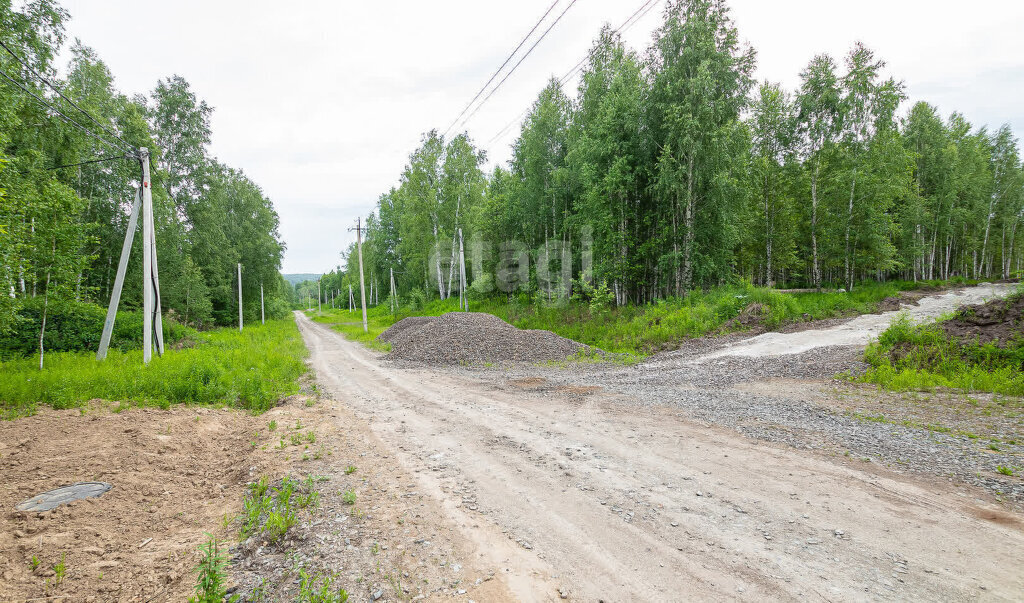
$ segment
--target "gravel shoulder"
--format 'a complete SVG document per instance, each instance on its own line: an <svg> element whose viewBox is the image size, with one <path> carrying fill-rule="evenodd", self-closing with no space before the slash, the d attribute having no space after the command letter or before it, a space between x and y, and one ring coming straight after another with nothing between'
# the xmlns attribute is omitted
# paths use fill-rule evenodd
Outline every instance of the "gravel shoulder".
<svg viewBox="0 0 1024 603"><path fill-rule="evenodd" d="M860 420L820 404L794 384L773 393L743 391L741 384L782 378L804 382L830 376L837 362L857 362L854 348L821 348L788 362L726 357L721 365L689 362L684 352L635 367L589 365L429 368L389 361L298 315L320 384L364 420L444 510L483 568L492 567L515 599L662 600L686 596L704 599L824 599L1013 600L1024 590L1024 529L1021 515L986 491L957 479L935 479L936 467L889 468L882 459L916 453L916 463L937 455L966 472L977 459L931 431ZM872 463L838 452L875 448Z"/></svg>

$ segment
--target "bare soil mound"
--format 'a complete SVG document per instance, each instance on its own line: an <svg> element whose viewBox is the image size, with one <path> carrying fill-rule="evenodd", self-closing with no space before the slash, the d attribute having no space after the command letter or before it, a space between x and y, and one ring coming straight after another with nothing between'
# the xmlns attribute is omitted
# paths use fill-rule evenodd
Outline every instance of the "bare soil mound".
<svg viewBox="0 0 1024 603"><path fill-rule="evenodd" d="M238 511L245 482L251 479L250 468L261 469L270 464L248 445L261 420L241 412L179 406L169 411L146 408L113 413L98 400L90 411L41 409L35 416L0 423L0 600L45 599L147 601L184 601L195 585L196 548L204 539L204 531L216 532L223 516ZM16 504L41 492L82 481L105 481L114 487L100 497L73 502L42 513L15 511ZM61 581L54 568L63 560L67 571Z"/></svg>
<svg viewBox="0 0 1024 603"><path fill-rule="evenodd" d="M381 333L375 340L386 343L393 343L397 340L402 338L404 334L409 331L417 329L433 321L435 317L407 317L395 323L390 327Z"/></svg>
<svg viewBox="0 0 1024 603"><path fill-rule="evenodd" d="M1000 347L1005 347L1012 342L1021 339L1024 328L1024 295L1015 295L1005 299L994 300L983 304L961 307L952 319L940 323L947 336L963 341L977 341L983 344L993 343Z"/></svg>
<svg viewBox="0 0 1024 603"><path fill-rule="evenodd" d="M544 330L521 330L490 314L478 313L453 312L420 324L403 327L396 333L385 331L380 338L387 334L392 347L389 358L440 364L450 364L492 362L541 362L563 360L577 353L591 351L588 346ZM400 320L392 329L406 322Z"/></svg>

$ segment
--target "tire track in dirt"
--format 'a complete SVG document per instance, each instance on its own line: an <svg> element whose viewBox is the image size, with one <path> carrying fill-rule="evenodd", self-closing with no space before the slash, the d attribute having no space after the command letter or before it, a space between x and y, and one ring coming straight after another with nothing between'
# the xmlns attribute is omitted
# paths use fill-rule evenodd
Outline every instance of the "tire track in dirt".
<svg viewBox="0 0 1024 603"><path fill-rule="evenodd" d="M618 404L614 395L575 395L540 387L528 391L514 382L486 382L434 370L404 369L381 363L372 353L300 315L299 322L321 382L337 397L371 419L371 427L444 505L465 535L489 561L500 565L511 590L522 600L551 600L562 587L572 599L649 600L681 597L758 599L843 598L908 598L960 601L985 593L1009 600L1024 589L1024 579L1009 569L1024 564L1024 534L1011 524L977 520L973 502L909 481L866 473L799 452L749 440L730 431L689 423L676 408L639 409Z"/></svg>

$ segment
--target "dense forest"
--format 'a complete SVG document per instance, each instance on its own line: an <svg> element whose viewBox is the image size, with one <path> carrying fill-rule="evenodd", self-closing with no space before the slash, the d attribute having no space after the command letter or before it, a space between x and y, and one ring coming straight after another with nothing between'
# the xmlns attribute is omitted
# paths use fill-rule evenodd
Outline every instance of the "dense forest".
<svg viewBox="0 0 1024 603"><path fill-rule="evenodd" d="M619 304L644 303L731 281L746 280L761 285L852 288L865 279L1005 278L1018 275L1024 250L1024 233L1018 234L1024 208L1024 179L1017 141L1007 125L992 131L955 112L946 116L924 101L907 108L903 83L886 75L885 62L866 46L856 43L844 57L813 56L802 71L798 90L753 80L757 54L744 45L721 0L678 0L669 3L651 46L642 54L625 46L617 32L605 26L590 50L577 91L569 91L555 78L541 91L523 123L509 163L485 173L485 152L464 133L447 140L434 129L424 134L395 187L381 195L367 225L364 255L367 279L388 293L392 268L400 293L446 297L458 290L459 230L463 236L471 291L516 290L549 299L603 290ZM324 278L324 290L344 290L359 279L355 252L345 250L346 265Z"/></svg>
<svg viewBox="0 0 1024 603"><path fill-rule="evenodd" d="M69 64L61 70L55 62L64 47L67 12L52 0L34 0L13 6L11 0L0 0L0 180L0 336L34 322L38 334L40 312L107 304L125 236L131 205L142 176L135 149L147 147L151 155L155 220L163 309L179 322L201 327L233 323L238 313L236 263L243 263L244 310L250 320L259 320L261 283L266 291L268 316L284 315L291 289L278 272L284 247L278 235L278 216L270 200L243 172L220 162L209 154L211 107L197 97L186 80L176 75L159 80L149 94L129 97L115 88L113 76L94 51L76 40L68 50ZM141 237L136 235L121 305L126 311L141 307ZM102 310L87 313L100 318L95 330L102 328Z"/></svg>

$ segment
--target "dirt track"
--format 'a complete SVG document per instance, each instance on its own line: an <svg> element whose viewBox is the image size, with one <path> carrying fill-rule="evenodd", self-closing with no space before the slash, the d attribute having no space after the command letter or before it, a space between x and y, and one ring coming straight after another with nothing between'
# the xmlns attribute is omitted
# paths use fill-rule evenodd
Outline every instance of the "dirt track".
<svg viewBox="0 0 1024 603"><path fill-rule="evenodd" d="M749 439L732 430L697 424L676 407L652 405L639 409L600 387L556 386L542 378L507 378L494 370L481 376L395 367L323 326L297 314L319 380L329 393L369 420L376 434L396 451L399 461L414 474L422 490L439 500L468 543L477 546L477 565L493 567L519 600L555 600L561 588L570 600L787 599L860 600L866 599L1015 600L1024 592L1024 527L1021 516L987 502L986 494L893 473L879 467L833 462L815 454Z"/></svg>

